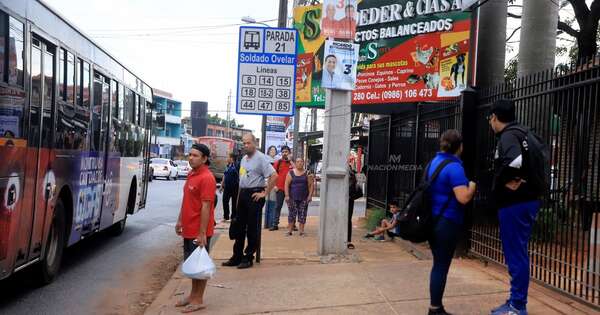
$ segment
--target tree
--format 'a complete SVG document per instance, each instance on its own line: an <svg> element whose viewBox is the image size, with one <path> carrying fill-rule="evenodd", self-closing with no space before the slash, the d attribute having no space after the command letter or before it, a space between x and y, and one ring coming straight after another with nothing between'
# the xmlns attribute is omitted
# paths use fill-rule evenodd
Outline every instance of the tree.
<svg viewBox="0 0 600 315"><path fill-rule="evenodd" d="M593 0L588 8L585 0L567 0L560 5L563 7L569 2L574 11L579 30L575 30L569 23L562 21L558 21L558 30L575 38L577 43L577 63L582 64L593 58L598 53L598 43L597 41L600 16L600 0Z"/></svg>

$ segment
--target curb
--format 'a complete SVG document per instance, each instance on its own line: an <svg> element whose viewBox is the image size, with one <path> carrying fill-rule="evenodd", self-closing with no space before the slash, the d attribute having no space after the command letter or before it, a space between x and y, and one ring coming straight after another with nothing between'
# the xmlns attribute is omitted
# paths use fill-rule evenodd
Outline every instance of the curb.
<svg viewBox="0 0 600 315"><path fill-rule="evenodd" d="M149 307L144 311L144 314L162 314L165 308L169 307L169 305L161 303L160 301L169 301L172 296L176 294L180 284L183 279L188 279L178 275L180 274L181 266L183 262L181 262L171 277L165 285L160 291ZM220 237L222 233L215 233L212 238L210 246L213 247Z"/></svg>
<svg viewBox="0 0 600 315"><path fill-rule="evenodd" d="M400 246L404 250L408 252L420 260L433 260L432 254L429 247L426 242L421 244L416 244L409 241L404 240L398 237L394 238L394 242Z"/></svg>

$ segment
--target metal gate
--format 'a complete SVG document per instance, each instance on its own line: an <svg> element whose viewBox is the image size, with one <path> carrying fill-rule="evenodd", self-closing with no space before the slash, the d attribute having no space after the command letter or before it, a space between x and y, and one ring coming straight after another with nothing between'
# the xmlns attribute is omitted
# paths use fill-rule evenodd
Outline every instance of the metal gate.
<svg viewBox="0 0 600 315"><path fill-rule="evenodd" d="M404 112L372 122L370 127L367 172L368 181L367 194L367 202L369 207L377 207L386 209L388 201L397 201L403 203L418 182L426 165L439 149L439 138L446 129L460 129L461 117L460 104L456 98L443 103L422 103L415 105Z"/></svg>
<svg viewBox="0 0 600 315"><path fill-rule="evenodd" d="M522 78L512 82L480 91L473 99L473 107L467 108L464 94L462 104L457 100L433 104L419 104L403 113L372 122L369 139L367 203L371 207L387 208L388 201L396 200L402 203L415 186L425 165L439 149L438 140L442 132L450 128L466 130L463 136L475 149L464 163L468 175L478 183L478 191L472 206L467 212L468 237L466 241L469 253L488 261L504 264L496 212L489 201L496 141L486 118L492 103L502 97L515 100L518 120L534 129L551 147L551 191L540 210L532 234L529 250L531 261L531 277L538 282L596 307L600 306L600 107L600 65L595 64L562 72L549 71Z"/></svg>
<svg viewBox="0 0 600 315"><path fill-rule="evenodd" d="M479 154L475 164L475 176L479 184L473 212L473 224L470 230L470 252L487 260L504 264L496 214L488 203L491 184L491 174L495 140L486 119L486 114L494 101L501 98L514 99L517 109L517 120L529 126L544 139L551 149L551 190L538 215L529 247L531 277L542 283L595 306L600 306L600 251L598 234L600 205L599 175L600 161L600 109L598 104L600 83L599 67L590 67L586 69L572 69L567 73L549 71L519 79L514 82L480 92L477 123L477 150Z"/></svg>

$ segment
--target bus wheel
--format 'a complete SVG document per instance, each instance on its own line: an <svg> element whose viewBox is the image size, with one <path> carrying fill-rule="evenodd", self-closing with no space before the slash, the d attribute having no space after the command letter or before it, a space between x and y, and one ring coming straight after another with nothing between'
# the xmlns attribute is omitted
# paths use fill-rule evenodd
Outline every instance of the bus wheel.
<svg viewBox="0 0 600 315"><path fill-rule="evenodd" d="M51 227L44 254L41 261L40 260L39 269L40 279L43 284L47 284L53 281L59 271L61 263L62 257L66 242L65 239L65 217L64 206L61 200L59 199L56 204Z"/></svg>

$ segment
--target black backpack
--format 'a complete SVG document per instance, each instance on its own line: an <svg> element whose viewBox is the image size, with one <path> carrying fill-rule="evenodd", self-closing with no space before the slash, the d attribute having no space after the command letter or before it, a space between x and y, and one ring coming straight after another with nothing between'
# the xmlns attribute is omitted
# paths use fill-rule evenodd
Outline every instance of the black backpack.
<svg viewBox="0 0 600 315"><path fill-rule="evenodd" d="M527 182L529 187L539 196L545 196L548 194L550 187L550 152L547 146L541 138L530 129L519 125L507 127L507 130L514 130L518 131L524 135L524 139L520 144L522 150L523 160L523 164L526 168Z"/></svg>
<svg viewBox="0 0 600 315"><path fill-rule="evenodd" d="M436 220L432 214L431 199L429 188L436 179L445 166L446 166L454 161L445 158L436 169L428 181L427 176L431 163L429 163L425 170L421 181L419 185L410 195L399 215L398 224L399 236L404 239L416 243L420 243L429 240ZM447 204L445 204L438 218L442 216Z"/></svg>

